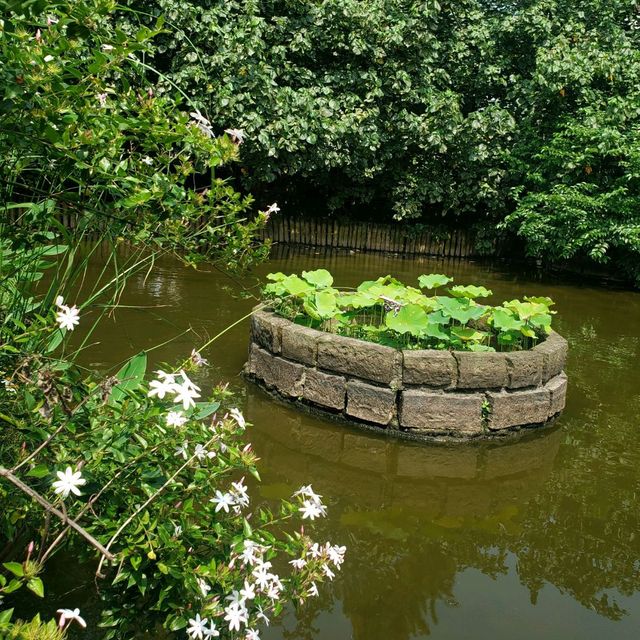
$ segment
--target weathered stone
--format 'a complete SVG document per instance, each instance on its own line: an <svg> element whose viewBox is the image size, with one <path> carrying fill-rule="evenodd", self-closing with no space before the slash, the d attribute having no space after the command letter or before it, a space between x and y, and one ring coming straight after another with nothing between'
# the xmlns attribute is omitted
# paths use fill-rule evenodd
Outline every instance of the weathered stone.
<svg viewBox="0 0 640 640"><path fill-rule="evenodd" d="M549 413L549 417L553 416L563 410L566 402L567 382L567 377L563 372L549 380L544 387L549 390L551 396Z"/></svg>
<svg viewBox="0 0 640 640"><path fill-rule="evenodd" d="M401 378L401 353L392 348L352 338L330 334L319 338L318 345L318 356L317 361L318 367L327 370L354 376L368 380L389 384L393 381L400 382Z"/></svg>
<svg viewBox="0 0 640 640"><path fill-rule="evenodd" d="M317 349L317 342L322 333L316 330L296 324L292 322L289 322L281 327L281 355L294 361L313 366L316 364Z"/></svg>
<svg viewBox="0 0 640 640"><path fill-rule="evenodd" d="M565 338L561 336L553 330L550 335L541 343L532 350L542 355L543 359L542 378L542 382L544 383L564 370L568 349L568 344Z"/></svg>
<svg viewBox="0 0 640 640"><path fill-rule="evenodd" d="M357 381L351 381L347 383L347 402L346 411L347 415L365 421L383 425L388 425L394 416L395 408L396 392L386 388L378 387Z"/></svg>
<svg viewBox="0 0 640 640"><path fill-rule="evenodd" d="M325 407L341 411L345 408L346 385L345 377L333 375L323 373L314 369L308 369L306 372L303 399Z"/></svg>
<svg viewBox="0 0 640 640"><path fill-rule="evenodd" d="M543 363L543 355L533 350L506 352L505 357L507 363L508 375L508 384L509 388L520 388L534 386L539 386L541 382Z"/></svg>
<svg viewBox="0 0 640 640"><path fill-rule="evenodd" d="M254 344L251 349L250 364L250 372L265 383L268 388L275 387L282 395L296 398L302 396L305 376L305 367L273 355Z"/></svg>
<svg viewBox="0 0 640 640"><path fill-rule="evenodd" d="M512 427L543 423L548 419L550 404L550 391L545 388L509 392L488 392L487 397L490 404L490 412L488 420L488 425L491 430L499 430Z"/></svg>
<svg viewBox="0 0 640 640"><path fill-rule="evenodd" d="M482 404L484 398L482 394L471 394L447 393L417 389L403 390L400 411L400 423L402 427L433 434L470 435L476 435L482 433L483 429L482 420Z"/></svg>
<svg viewBox="0 0 640 640"><path fill-rule="evenodd" d="M432 387L448 387L455 386L457 375L457 364L451 352L438 350L404 350L403 355L403 383L408 384L426 385Z"/></svg>
<svg viewBox="0 0 640 640"><path fill-rule="evenodd" d="M508 384L507 363L504 353L490 352L454 352L454 356L458 364L458 371L457 388L466 389L495 389L504 387Z"/></svg>
<svg viewBox="0 0 640 640"><path fill-rule="evenodd" d="M278 316L272 312L265 309L254 311L252 316L251 327L251 338L253 342L273 353L278 354L281 350L281 334L282 328L291 324L290 321Z"/></svg>

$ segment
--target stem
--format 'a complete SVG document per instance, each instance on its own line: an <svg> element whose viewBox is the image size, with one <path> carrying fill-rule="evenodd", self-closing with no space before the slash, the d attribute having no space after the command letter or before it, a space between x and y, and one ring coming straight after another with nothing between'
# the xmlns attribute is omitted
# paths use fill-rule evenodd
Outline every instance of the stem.
<svg viewBox="0 0 640 640"><path fill-rule="evenodd" d="M17 478L10 470L0 467L0 476L5 478L24 493L29 496L37 502L49 513L54 515L65 524L73 529L102 554L101 563L105 558L109 560L114 560L115 556L108 551L102 544L66 514L56 508L37 492Z"/></svg>

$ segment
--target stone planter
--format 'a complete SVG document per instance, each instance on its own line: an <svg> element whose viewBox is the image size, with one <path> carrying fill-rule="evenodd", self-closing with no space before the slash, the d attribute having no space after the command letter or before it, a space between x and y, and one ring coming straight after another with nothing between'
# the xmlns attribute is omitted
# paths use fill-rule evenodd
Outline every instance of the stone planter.
<svg viewBox="0 0 640 640"><path fill-rule="evenodd" d="M265 309L253 313L249 359L245 369L246 375L268 389L289 400L296 401L355 422L390 429L425 438L465 438L498 435L524 427L544 425L560 413L565 405L567 378L563 371L567 353L567 341L554 331L532 350L511 352L455 352L435 350L399 350L377 344L315 330L291 322Z"/></svg>

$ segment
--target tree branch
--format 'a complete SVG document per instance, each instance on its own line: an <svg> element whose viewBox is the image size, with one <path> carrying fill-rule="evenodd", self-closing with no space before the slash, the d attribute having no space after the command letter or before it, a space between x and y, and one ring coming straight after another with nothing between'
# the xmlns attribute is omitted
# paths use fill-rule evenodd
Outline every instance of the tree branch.
<svg viewBox="0 0 640 640"><path fill-rule="evenodd" d="M54 515L66 525L73 529L102 554L103 559L114 560L115 556L108 551L104 546L76 522L67 515L55 507L33 489L24 483L11 472L3 467L0 467L0 476L5 478L24 493L29 496L37 502L49 513Z"/></svg>

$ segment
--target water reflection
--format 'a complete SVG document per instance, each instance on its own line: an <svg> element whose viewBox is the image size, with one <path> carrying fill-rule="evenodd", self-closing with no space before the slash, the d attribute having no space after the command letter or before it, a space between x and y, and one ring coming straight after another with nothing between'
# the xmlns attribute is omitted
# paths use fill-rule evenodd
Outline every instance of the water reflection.
<svg viewBox="0 0 640 640"><path fill-rule="evenodd" d="M568 409L554 430L533 434L519 442L476 444L451 448L394 441L323 420L282 405L238 377L246 355L247 323L232 329L204 355L213 363L200 382L232 381L253 424L251 439L260 456L264 497L283 496L309 481L330 503L329 518L321 523L319 537L349 545L344 571L317 600L266 632L267 640L354 638L358 640L401 640L424 637L476 638L602 637L635 638L640 620L640 545L638 503L640 492L640 439L638 431L640 369L640 295L508 270L501 266L429 259L407 260L381 256L283 252L258 270L257 277L276 270L291 272L325 266L333 272L339 285L351 285L389 272L410 283L426 271L449 273L460 283L484 284L494 290L494 302L529 295L551 295L557 302L557 329L570 339ZM170 261L161 261L151 280L136 278L122 302L146 308L123 310L100 327L99 344L87 352L88 361L103 368L188 330L184 335L150 354L153 362L172 361L250 311L255 301L246 295L256 285L256 276L233 282L212 269L199 272L184 269Z"/></svg>

